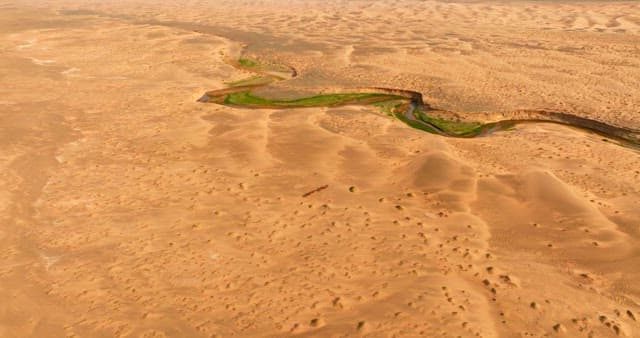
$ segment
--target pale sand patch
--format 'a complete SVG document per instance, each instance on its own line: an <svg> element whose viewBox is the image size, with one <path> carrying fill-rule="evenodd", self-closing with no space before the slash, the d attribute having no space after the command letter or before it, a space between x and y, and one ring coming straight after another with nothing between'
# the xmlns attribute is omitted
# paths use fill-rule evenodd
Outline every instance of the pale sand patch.
<svg viewBox="0 0 640 338"><path fill-rule="evenodd" d="M35 45L37 41L37 39L32 39L28 40L23 44L16 46L16 49L19 50L29 49Z"/></svg>
<svg viewBox="0 0 640 338"><path fill-rule="evenodd" d="M68 68L68 69L61 72L61 74L65 75L69 75L73 73L76 73L80 71L80 69L73 67L72 68Z"/></svg>
<svg viewBox="0 0 640 338"><path fill-rule="evenodd" d="M44 66L56 63L56 60L41 59L30 57L28 57L29 61L30 59L34 64Z"/></svg>

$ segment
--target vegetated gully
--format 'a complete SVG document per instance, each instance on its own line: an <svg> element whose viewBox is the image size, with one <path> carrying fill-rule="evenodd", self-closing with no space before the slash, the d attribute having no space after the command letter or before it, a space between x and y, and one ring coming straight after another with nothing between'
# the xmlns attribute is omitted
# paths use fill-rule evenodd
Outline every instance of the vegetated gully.
<svg viewBox="0 0 640 338"><path fill-rule="evenodd" d="M252 95L252 91L278 81L290 79L297 76L297 71L291 67L281 65L262 63L243 58L229 62L234 67L254 73L253 77L232 83L226 88L207 92L197 101L221 104L235 107L279 109L328 106L361 105L377 105L386 112L412 127L432 133L450 137L467 138L485 136L497 131L506 130L523 123L554 123L572 127L598 134L620 145L640 150L640 130L620 127L567 113L544 110L523 110L493 113L501 118L494 122L461 121L457 113L432 108L424 102L422 94L415 91L377 87L365 88L355 88L348 92L325 94L289 100L273 100Z"/></svg>

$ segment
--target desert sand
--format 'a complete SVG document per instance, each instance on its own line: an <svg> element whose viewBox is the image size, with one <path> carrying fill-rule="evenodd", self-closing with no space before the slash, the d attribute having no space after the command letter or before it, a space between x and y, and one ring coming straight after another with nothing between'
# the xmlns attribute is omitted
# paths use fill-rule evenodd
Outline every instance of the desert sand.
<svg viewBox="0 0 640 338"><path fill-rule="evenodd" d="M416 130L370 106L252 109L197 102L202 94L251 75L227 62L244 56L294 67L299 76L259 90L263 96L284 97L356 87L379 86L419 91L430 105L464 114L494 114L521 109L552 109L622 127L640 129L640 3L610 1L489 1L455 2L395 0L124 1L0 1L0 337L544 337L639 337L640 325L640 151L609 142L601 136L561 125L533 123L478 138L449 138Z"/></svg>

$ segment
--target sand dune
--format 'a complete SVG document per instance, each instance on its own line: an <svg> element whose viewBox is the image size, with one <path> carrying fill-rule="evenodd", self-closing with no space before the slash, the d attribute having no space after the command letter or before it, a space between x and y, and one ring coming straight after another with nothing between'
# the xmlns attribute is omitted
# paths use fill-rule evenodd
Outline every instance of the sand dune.
<svg viewBox="0 0 640 338"><path fill-rule="evenodd" d="M632 2L481 1L455 2L398 0L362 1L170 1L159 3L132 1L56 1L0 2L0 212L0 337L333 337L356 336L385 337L532 337L559 335L570 337L638 336L640 332L640 154L595 135L561 125L529 124L485 137L466 139L447 138L413 129L371 106L320 107L277 110L236 108L195 101L205 92L252 75L229 65L228 60L248 57L296 67L298 78L277 83L267 94L286 96L339 88L388 87L420 91L432 106L461 113L546 109L570 113L629 128L640 128L639 4Z"/></svg>

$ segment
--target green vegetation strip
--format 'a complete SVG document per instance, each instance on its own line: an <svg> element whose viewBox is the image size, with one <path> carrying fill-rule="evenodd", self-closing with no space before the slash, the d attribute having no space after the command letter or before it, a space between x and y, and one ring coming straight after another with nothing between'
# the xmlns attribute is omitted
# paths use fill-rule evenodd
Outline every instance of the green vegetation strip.
<svg viewBox="0 0 640 338"><path fill-rule="evenodd" d="M279 79L275 77L271 76L254 76L249 78L233 82L227 83L230 87L251 86L265 85L274 82Z"/></svg>
<svg viewBox="0 0 640 338"><path fill-rule="evenodd" d="M246 79L228 83L229 88L217 91L207 92L202 102L212 102L220 104L258 108L278 108L325 107L355 104L372 104L389 116L394 116L411 127L431 133L454 137L473 137L500 130L511 130L517 123L536 122L545 122L576 126L572 121L555 121L551 119L512 121L508 120L488 123L454 120L430 116L424 111L417 109L412 112L412 116L407 117L410 99L403 96L379 93L352 93L326 94L287 100L270 99L257 96L251 93L250 89L265 86L271 83L283 80L288 76L282 74L287 73L292 77L296 76L295 70L286 66L274 64L264 63L245 58L240 58L237 65L245 68L249 71L260 74ZM640 147L640 140L636 132L628 131L624 134L607 132L599 128L577 125L577 127L610 137L622 145L635 148Z"/></svg>
<svg viewBox="0 0 640 338"><path fill-rule="evenodd" d="M277 108L284 107L288 108L299 107L337 106L351 104L368 104L392 100L402 99L402 97L393 95L372 93L355 93L333 94L328 94L312 96L289 100L276 100L255 96L249 91L235 93L229 94L224 102L225 104L241 106L272 107Z"/></svg>
<svg viewBox="0 0 640 338"><path fill-rule="evenodd" d="M416 120L410 120L405 117L404 112L398 112L394 113L394 116L404 123L413 128L434 134L441 134L443 133L432 127L429 125L420 122Z"/></svg>

